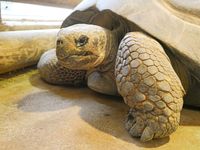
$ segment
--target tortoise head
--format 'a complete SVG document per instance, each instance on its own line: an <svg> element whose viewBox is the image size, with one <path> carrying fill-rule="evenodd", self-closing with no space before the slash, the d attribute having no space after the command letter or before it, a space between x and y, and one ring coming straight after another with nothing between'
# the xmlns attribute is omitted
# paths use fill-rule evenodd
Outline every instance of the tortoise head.
<svg viewBox="0 0 200 150"><path fill-rule="evenodd" d="M79 24L64 28L63 28L59 31L56 46L56 54L58 58L58 61L64 66L70 69L77 70L88 70L96 67L100 65L107 57L109 49L109 37L111 34L111 32L101 27L94 25Z"/></svg>

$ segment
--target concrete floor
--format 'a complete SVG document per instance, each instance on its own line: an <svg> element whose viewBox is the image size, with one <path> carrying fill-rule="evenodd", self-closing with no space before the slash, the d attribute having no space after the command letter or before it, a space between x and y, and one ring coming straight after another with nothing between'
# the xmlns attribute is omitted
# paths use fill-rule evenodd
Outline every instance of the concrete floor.
<svg viewBox="0 0 200 150"><path fill-rule="evenodd" d="M6 75L0 76L0 150L103 150L122 150L153 149L160 149L195 150L200 149L200 110L183 109L181 120L181 124L177 131L169 137L162 139L155 140L145 143L141 143L138 139L132 138L130 136L124 128L124 117L128 109L121 98L107 96L96 93L86 88L71 88L67 87L53 86L43 82L39 77L37 70L29 69L14 75Z"/></svg>

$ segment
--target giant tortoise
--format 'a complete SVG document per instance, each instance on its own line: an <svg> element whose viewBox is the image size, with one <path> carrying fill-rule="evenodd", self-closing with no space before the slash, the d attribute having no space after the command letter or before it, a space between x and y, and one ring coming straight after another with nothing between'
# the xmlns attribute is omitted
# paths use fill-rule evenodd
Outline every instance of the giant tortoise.
<svg viewBox="0 0 200 150"><path fill-rule="evenodd" d="M183 97L185 96L188 103L196 106L200 106L200 95L199 91L200 71L200 15L198 5L200 1L195 1L189 4L189 0L173 0L169 1L159 0L109 0L105 1L101 0L91 1L86 0L79 4L75 9L71 15L69 15L63 23L57 37L57 45L55 50L51 50L43 54L38 64L39 71L43 79L50 83L57 84L66 84L73 85L86 84L93 90L101 93L113 95L121 95L126 103L130 108L126 121L125 127L133 137L140 137L142 141L146 141L156 138L166 137L176 130L180 121L180 114L183 104Z"/></svg>

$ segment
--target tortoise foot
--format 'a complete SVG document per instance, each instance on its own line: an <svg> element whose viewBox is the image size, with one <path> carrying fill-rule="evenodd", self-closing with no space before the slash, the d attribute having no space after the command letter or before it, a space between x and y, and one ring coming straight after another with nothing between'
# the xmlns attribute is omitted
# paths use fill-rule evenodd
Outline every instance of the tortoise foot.
<svg viewBox="0 0 200 150"><path fill-rule="evenodd" d="M163 115L162 113L150 112L145 112L143 108L143 110L139 110L131 108L126 119L125 127L128 131L131 136L136 137L140 137L140 140L144 142L151 140L155 138L162 138L167 136L174 132L177 128L179 124L180 114L181 113L176 113L170 116Z"/></svg>

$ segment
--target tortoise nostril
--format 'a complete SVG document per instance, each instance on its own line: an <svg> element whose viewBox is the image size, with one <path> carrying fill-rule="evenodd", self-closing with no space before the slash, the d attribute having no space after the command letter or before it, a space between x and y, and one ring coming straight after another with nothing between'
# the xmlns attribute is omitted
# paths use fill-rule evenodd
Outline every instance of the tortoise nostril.
<svg viewBox="0 0 200 150"><path fill-rule="evenodd" d="M62 41L64 40L58 39L57 42L57 46L63 45L64 42Z"/></svg>

